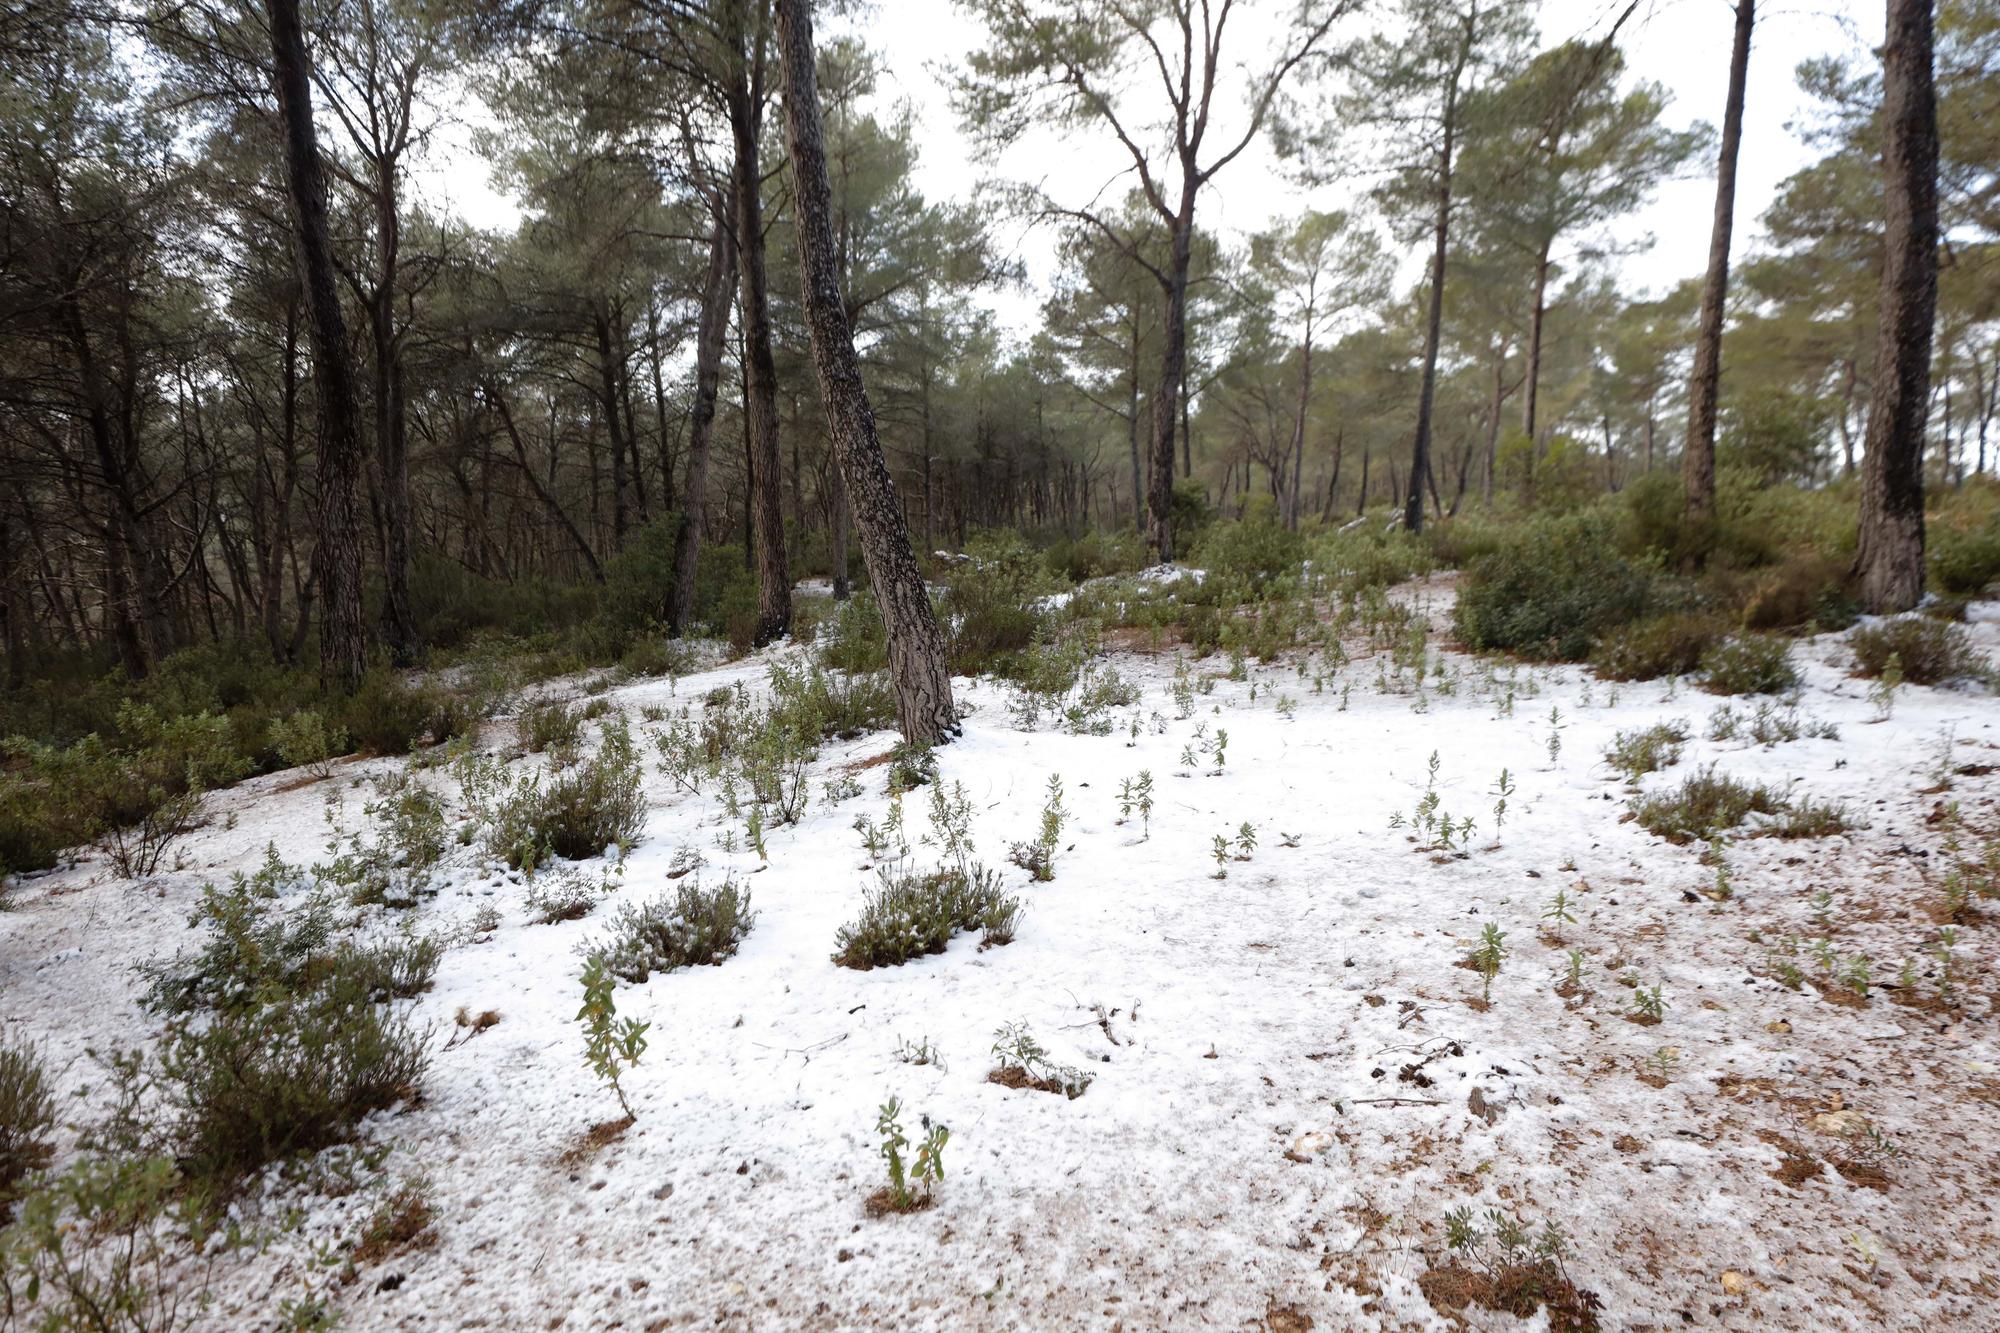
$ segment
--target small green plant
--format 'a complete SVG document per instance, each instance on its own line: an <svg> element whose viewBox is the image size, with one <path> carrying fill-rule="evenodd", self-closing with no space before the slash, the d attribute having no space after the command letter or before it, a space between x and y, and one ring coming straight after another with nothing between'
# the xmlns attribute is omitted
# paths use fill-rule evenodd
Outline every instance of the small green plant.
<svg viewBox="0 0 2000 1333"><path fill-rule="evenodd" d="M576 1017L584 1025L586 1036L585 1063L613 1092L628 1120L635 1116L622 1087L621 1065L628 1070L637 1064L647 1045L645 1034L649 1025L634 1019L618 1020L614 997L615 982L601 955L588 956L582 975L584 1001Z"/></svg>
<svg viewBox="0 0 2000 1333"><path fill-rule="evenodd" d="M711 889L693 881L680 884L671 899L664 898L640 905L624 903L608 923L608 934L592 943L587 950L614 977L637 984L645 982L652 974L670 972L686 967L719 965L734 954L757 920L748 891L728 875L722 884Z"/></svg>
<svg viewBox="0 0 2000 1333"><path fill-rule="evenodd" d="M1150 838L1150 814L1153 807L1153 780L1150 770L1141 770L1137 777L1125 779L1121 782L1119 795L1120 823L1125 823L1136 810L1142 822L1142 841Z"/></svg>
<svg viewBox="0 0 2000 1333"><path fill-rule="evenodd" d="M876 889L865 894L860 915L837 932L835 963L860 970L901 965L916 958L943 952L952 938L960 932L981 931L981 948L1003 946L1014 939L1022 906L1020 898L1003 893L998 875L975 864L962 871L949 866L924 874L881 868Z"/></svg>
<svg viewBox="0 0 2000 1333"><path fill-rule="evenodd" d="M1230 841L1226 834L1215 834L1212 840L1211 854L1217 868L1213 878L1220 880L1227 878L1231 849Z"/></svg>
<svg viewBox="0 0 2000 1333"><path fill-rule="evenodd" d="M1468 961L1482 979L1482 1004L1490 1004L1491 983L1501 969L1505 953L1504 934L1494 923L1488 923L1483 928L1479 942L1468 955Z"/></svg>
<svg viewBox="0 0 2000 1333"><path fill-rule="evenodd" d="M1788 806L1783 793L1763 785L1748 785L1718 773L1712 764L1688 776L1677 790L1636 798L1631 808L1638 823L1648 831L1677 845L1713 837L1716 833L1739 826L1752 814L1775 815Z"/></svg>
<svg viewBox="0 0 2000 1333"><path fill-rule="evenodd" d="M1236 857L1237 861L1249 861L1257 846L1257 834L1254 824L1244 820L1240 825L1235 841Z"/></svg>
<svg viewBox="0 0 2000 1333"><path fill-rule="evenodd" d="M1454 1265L1447 1271L1470 1301L1507 1315L1528 1316L1545 1311L1548 1329L1571 1333L1587 1333L1600 1327L1601 1299L1594 1293L1574 1286L1564 1266L1571 1250L1566 1234L1554 1224L1545 1225L1538 1236L1511 1214L1492 1208L1476 1219L1470 1205L1446 1213L1446 1240Z"/></svg>
<svg viewBox="0 0 2000 1333"><path fill-rule="evenodd" d="M270 723L269 740L272 749L287 767L302 768L314 779L323 780L332 774L332 760L347 752L348 736L344 729L329 722L325 715L315 709L302 709L288 716L276 718Z"/></svg>
<svg viewBox="0 0 2000 1333"><path fill-rule="evenodd" d="M899 1099L893 1096L879 1109L876 1129L882 1140L878 1151L885 1161L889 1179L887 1186L870 1200L871 1211L907 1212L928 1206L934 1186L943 1177L942 1154L949 1137L949 1129L941 1124L933 1124L926 1115L921 1122L927 1134L917 1147L913 1161L906 1165L904 1156L910 1144L900 1124L902 1109Z"/></svg>
<svg viewBox="0 0 2000 1333"><path fill-rule="evenodd" d="M1031 842L1016 842L1011 849L1010 858L1014 864L1029 871L1034 881L1043 882L1053 880L1062 831L1069 813L1063 804L1063 784L1059 774L1050 774L1037 837Z"/></svg>
<svg viewBox="0 0 2000 1333"><path fill-rule="evenodd" d="M1495 826L1497 831L1503 827L1509 807L1509 799L1515 791L1515 785L1507 768L1503 767L1492 789L1497 798L1494 807Z"/></svg>
<svg viewBox="0 0 2000 1333"><path fill-rule="evenodd" d="M1560 889L1544 908L1541 914L1541 919L1550 924L1545 928L1559 937L1561 928L1566 925L1575 925L1576 921L1566 889Z"/></svg>
<svg viewBox="0 0 2000 1333"><path fill-rule="evenodd" d="M1093 1076L1074 1067L1056 1063L1022 1022L1009 1022L996 1031L992 1053L999 1065L989 1076L989 1081L1016 1088L1028 1087L1043 1091L1059 1092L1072 1101L1082 1095L1094 1080Z"/></svg>
<svg viewBox="0 0 2000 1333"><path fill-rule="evenodd" d="M1662 987L1657 984L1651 988L1635 987L1634 994L1634 1015L1639 1021L1649 1024L1656 1024L1662 1020L1667 1006L1662 995Z"/></svg>
<svg viewBox="0 0 2000 1333"><path fill-rule="evenodd" d="M1783 694L1798 688L1800 679L1788 641L1776 635L1744 634L1725 639L1711 647L1702 657L1703 688L1712 693L1731 695L1758 694Z"/></svg>
<svg viewBox="0 0 2000 1333"><path fill-rule="evenodd" d="M1582 978L1585 956L1581 949L1572 948L1567 951L1565 979L1562 987L1571 994L1579 993L1582 989Z"/></svg>

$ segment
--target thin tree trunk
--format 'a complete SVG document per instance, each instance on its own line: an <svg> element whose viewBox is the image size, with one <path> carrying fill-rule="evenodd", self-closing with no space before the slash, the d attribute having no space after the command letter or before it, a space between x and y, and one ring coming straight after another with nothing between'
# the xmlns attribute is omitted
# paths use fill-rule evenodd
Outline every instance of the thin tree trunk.
<svg viewBox="0 0 2000 1333"><path fill-rule="evenodd" d="M699 553L703 535L702 518L718 400L720 369L727 336L735 262L732 231L723 210L718 206L710 243L710 260L697 327L696 364L696 390L691 410L689 455L674 552L673 581L666 604L666 622L671 635L685 634L691 618Z"/></svg>
<svg viewBox="0 0 2000 1333"><path fill-rule="evenodd" d="M1865 447L1857 569L1862 603L1876 614L1907 610L1921 599L1924 581L1923 450L1930 381L1930 361L1937 290L1937 122L1933 71L1933 18L1931 0L1888 0L1883 63L1885 258L1881 276L1879 332Z"/></svg>
<svg viewBox="0 0 2000 1333"><path fill-rule="evenodd" d="M745 346L746 422L753 480L749 504L759 590L759 609L753 642L760 646L786 636L791 624L791 588L783 522L776 374L772 343L758 145L763 87L763 33L750 30L727 96L736 155L732 179Z"/></svg>
<svg viewBox="0 0 2000 1333"><path fill-rule="evenodd" d="M320 675L327 686L351 692L365 674L367 650L362 601L361 532L358 498L363 463L349 351L336 283L327 218L327 191L312 113L309 72L297 0L265 0L273 51L273 78L283 135L288 199L293 215L296 255L315 364L322 420L319 455L318 574L322 590Z"/></svg>
<svg viewBox="0 0 2000 1333"><path fill-rule="evenodd" d="M1422 477L1428 468L1433 424L1437 365L1441 340L1442 306L1448 251L1460 81L1471 54L1474 20L1467 20L1464 37L1449 77L1443 111L1436 210L1423 366L1417 421L1412 451L1411 484L1403 517L1405 527L1413 533L1421 532L1423 520Z"/></svg>
<svg viewBox="0 0 2000 1333"><path fill-rule="evenodd" d="M1689 400L1688 433L1683 455L1684 510L1692 517L1712 513L1715 499L1715 441L1723 327L1728 286L1737 161L1742 132L1747 68L1754 18L1754 0L1737 0L1729 83L1717 171L1717 189L1708 266L1703 286Z"/></svg>
<svg viewBox="0 0 2000 1333"><path fill-rule="evenodd" d="M1159 563L1170 562L1174 555L1171 509L1176 425L1175 417L1183 391L1186 333L1186 296L1191 258L1195 180L1191 170L1184 173L1180 212L1172 228L1161 366L1151 405L1151 471L1148 501L1152 543Z"/></svg>
<svg viewBox="0 0 2000 1333"><path fill-rule="evenodd" d="M846 476L867 566L883 618L901 728L906 739L915 744L940 744L957 731L945 639L925 589L893 482L876 431L841 294L839 260L832 228L830 191L819 117L809 0L778 0L777 19L788 135L795 191L802 297L831 440Z"/></svg>
<svg viewBox="0 0 2000 1333"><path fill-rule="evenodd" d="M1533 305L1526 359L1523 413L1523 433L1531 443L1536 439L1539 373L1541 366L1546 309L1546 289L1550 266L1548 251L1545 245L1537 258L1536 273L1533 291Z"/></svg>

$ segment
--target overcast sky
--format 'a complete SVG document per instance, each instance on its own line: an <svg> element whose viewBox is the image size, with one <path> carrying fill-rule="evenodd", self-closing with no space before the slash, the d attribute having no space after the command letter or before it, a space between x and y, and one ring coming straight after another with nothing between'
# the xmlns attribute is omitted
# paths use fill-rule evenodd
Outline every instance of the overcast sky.
<svg viewBox="0 0 2000 1333"><path fill-rule="evenodd" d="M931 199L969 199L983 179L1038 181L1066 203L1121 196L1131 180L1115 176L1124 163L1114 142L1079 142L1043 134L993 164L978 162L949 105L950 72L981 39L980 25L943 0L878 0L869 11L823 31L858 30L884 57L883 100L908 100L915 112L919 147L918 186ZM1758 220L1783 180L1818 155L1802 136L1814 108L1795 83L1795 69L1804 58L1832 54L1868 59L1883 30L1882 5L1812 0L1772 3L1761 4L1751 56L1737 199L1737 255L1753 250L1763 234ZM1659 82L1671 96L1666 118L1675 126L1722 119L1734 10L1727 0L1643 0L1620 35L1630 78ZM1620 244L1650 243L1617 261L1627 296L1655 295L1705 265L1713 203L1712 160L1687 178L1665 183L1653 204L1616 229ZM1231 163L1197 203L1203 226L1232 241L1306 206L1338 206L1366 183L1333 184L1308 192L1265 150ZM446 125L434 145L425 194L480 227L511 227L517 215L468 152L465 127ZM1053 235L1004 220L994 229L997 247L1021 260L1030 276L1027 289L986 296L1003 323L1018 332L1030 329L1052 268ZM1544 44L1602 34L1626 0L1548 0L1536 9ZM1421 276L1422 257L1412 253L1401 270L1407 281Z"/></svg>

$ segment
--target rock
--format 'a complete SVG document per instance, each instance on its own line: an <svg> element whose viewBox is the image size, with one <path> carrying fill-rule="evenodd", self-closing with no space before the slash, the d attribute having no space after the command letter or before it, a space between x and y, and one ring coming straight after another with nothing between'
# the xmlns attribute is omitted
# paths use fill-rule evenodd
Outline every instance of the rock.
<svg viewBox="0 0 2000 1333"><path fill-rule="evenodd" d="M1725 1293L1731 1296L1739 1296L1745 1294L1748 1289L1748 1280L1739 1272L1732 1270L1725 1270L1721 1276L1721 1285Z"/></svg>
<svg viewBox="0 0 2000 1333"><path fill-rule="evenodd" d="M1837 1109L1833 1111L1815 1115L1811 1122L1813 1128L1819 1132L1844 1137L1865 1130L1868 1122L1865 1116L1854 1110Z"/></svg>

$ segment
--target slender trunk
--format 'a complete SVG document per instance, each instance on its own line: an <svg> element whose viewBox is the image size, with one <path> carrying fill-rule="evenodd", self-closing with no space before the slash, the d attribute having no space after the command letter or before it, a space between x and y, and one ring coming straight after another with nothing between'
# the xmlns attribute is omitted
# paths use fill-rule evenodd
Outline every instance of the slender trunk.
<svg viewBox="0 0 2000 1333"><path fill-rule="evenodd" d="M1539 373L1541 366L1546 308L1546 289L1550 266L1548 250L1546 244L1538 255L1533 290L1533 301L1525 370L1523 417L1523 432L1530 442L1536 440Z"/></svg>
<svg viewBox="0 0 2000 1333"><path fill-rule="evenodd" d="M1931 0L1888 0L1883 65L1885 256L1881 277L1879 332L1865 447L1857 571L1863 604L1876 614L1907 610L1921 599L1924 581L1923 449L1930 380L1930 359L1937 291L1937 124L1933 71L1933 20Z"/></svg>
<svg viewBox="0 0 2000 1333"><path fill-rule="evenodd" d="M375 415L376 445L384 505L383 547L385 592L384 623L393 659L398 666L413 663L421 647L408 583L412 553L406 415L400 345L395 332L395 294L400 243L395 160L378 157L374 195L378 269L369 311L375 366Z"/></svg>
<svg viewBox="0 0 2000 1333"><path fill-rule="evenodd" d="M1303 458L1309 402L1312 384L1312 343L1311 332L1312 310L1308 305L1306 327L1301 345L1301 366L1292 451L1292 479L1286 514L1287 526L1296 532L1299 526L1301 514L1300 490L1302 483Z"/></svg>
<svg viewBox="0 0 2000 1333"><path fill-rule="evenodd" d="M760 30L749 32L727 96L735 151L733 185L737 249L745 343L746 421L754 484L748 497L759 587L759 612L753 642L761 647L788 634L791 617L791 588L783 524L776 371L772 347L758 141L762 119L764 36Z"/></svg>
<svg viewBox="0 0 2000 1333"><path fill-rule="evenodd" d="M1411 484L1403 518L1405 527L1414 534L1421 531L1423 522L1422 477L1429 465L1438 357L1441 339L1443 293L1447 265L1460 82L1471 53L1472 23L1469 19L1446 88L1438 169L1437 196L1423 366L1417 421L1412 451Z"/></svg>
<svg viewBox="0 0 2000 1333"><path fill-rule="evenodd" d="M581 555L593 579L601 583L604 578L602 567L589 542L537 475L528 458L524 442L503 392L494 384L488 383L484 390L488 402L496 411L508 436L521 471L535 495L557 520Z"/></svg>
<svg viewBox="0 0 2000 1333"><path fill-rule="evenodd" d="M901 727L905 738L915 744L940 744L957 731L945 640L925 588L865 390L841 293L839 262L832 229L830 190L820 128L809 0L778 0L777 17L789 144L795 190L802 296L830 437L847 480L867 564L884 623Z"/></svg>
<svg viewBox="0 0 2000 1333"><path fill-rule="evenodd" d="M1723 327L1728 284L1738 149L1741 141L1748 62L1754 18L1754 0L1737 0L1729 83L1717 171L1717 189L1708 266L1703 286L1689 398L1688 434L1683 456L1684 507L1689 516L1705 516L1713 510L1715 498L1715 441Z"/></svg>
<svg viewBox="0 0 2000 1333"><path fill-rule="evenodd" d="M1196 182L1191 170L1184 174L1180 212L1171 230L1169 276L1165 294L1165 322L1161 367L1151 406L1151 471L1148 501L1151 531L1150 538L1158 561L1165 564L1174 558L1171 506L1174 467L1175 417L1184 387L1186 296L1190 264Z"/></svg>
<svg viewBox="0 0 2000 1333"><path fill-rule="evenodd" d="M319 457L318 573L322 592L320 676L329 687L352 692L366 670L367 645L362 603L361 530L358 502L362 468L362 453L345 325L339 302L327 218L327 192L313 118L308 67L297 0L265 0L273 51L273 82L280 113L288 197L294 224L296 256L317 376L322 423Z"/></svg>
<svg viewBox="0 0 2000 1333"><path fill-rule="evenodd" d="M709 264L697 328L695 397L691 408L689 455L675 544L672 583L666 605L666 622L671 635L685 634L691 619L699 552L703 534L702 518L718 400L720 370L727 337L735 260L732 230L719 206L711 235Z"/></svg>

